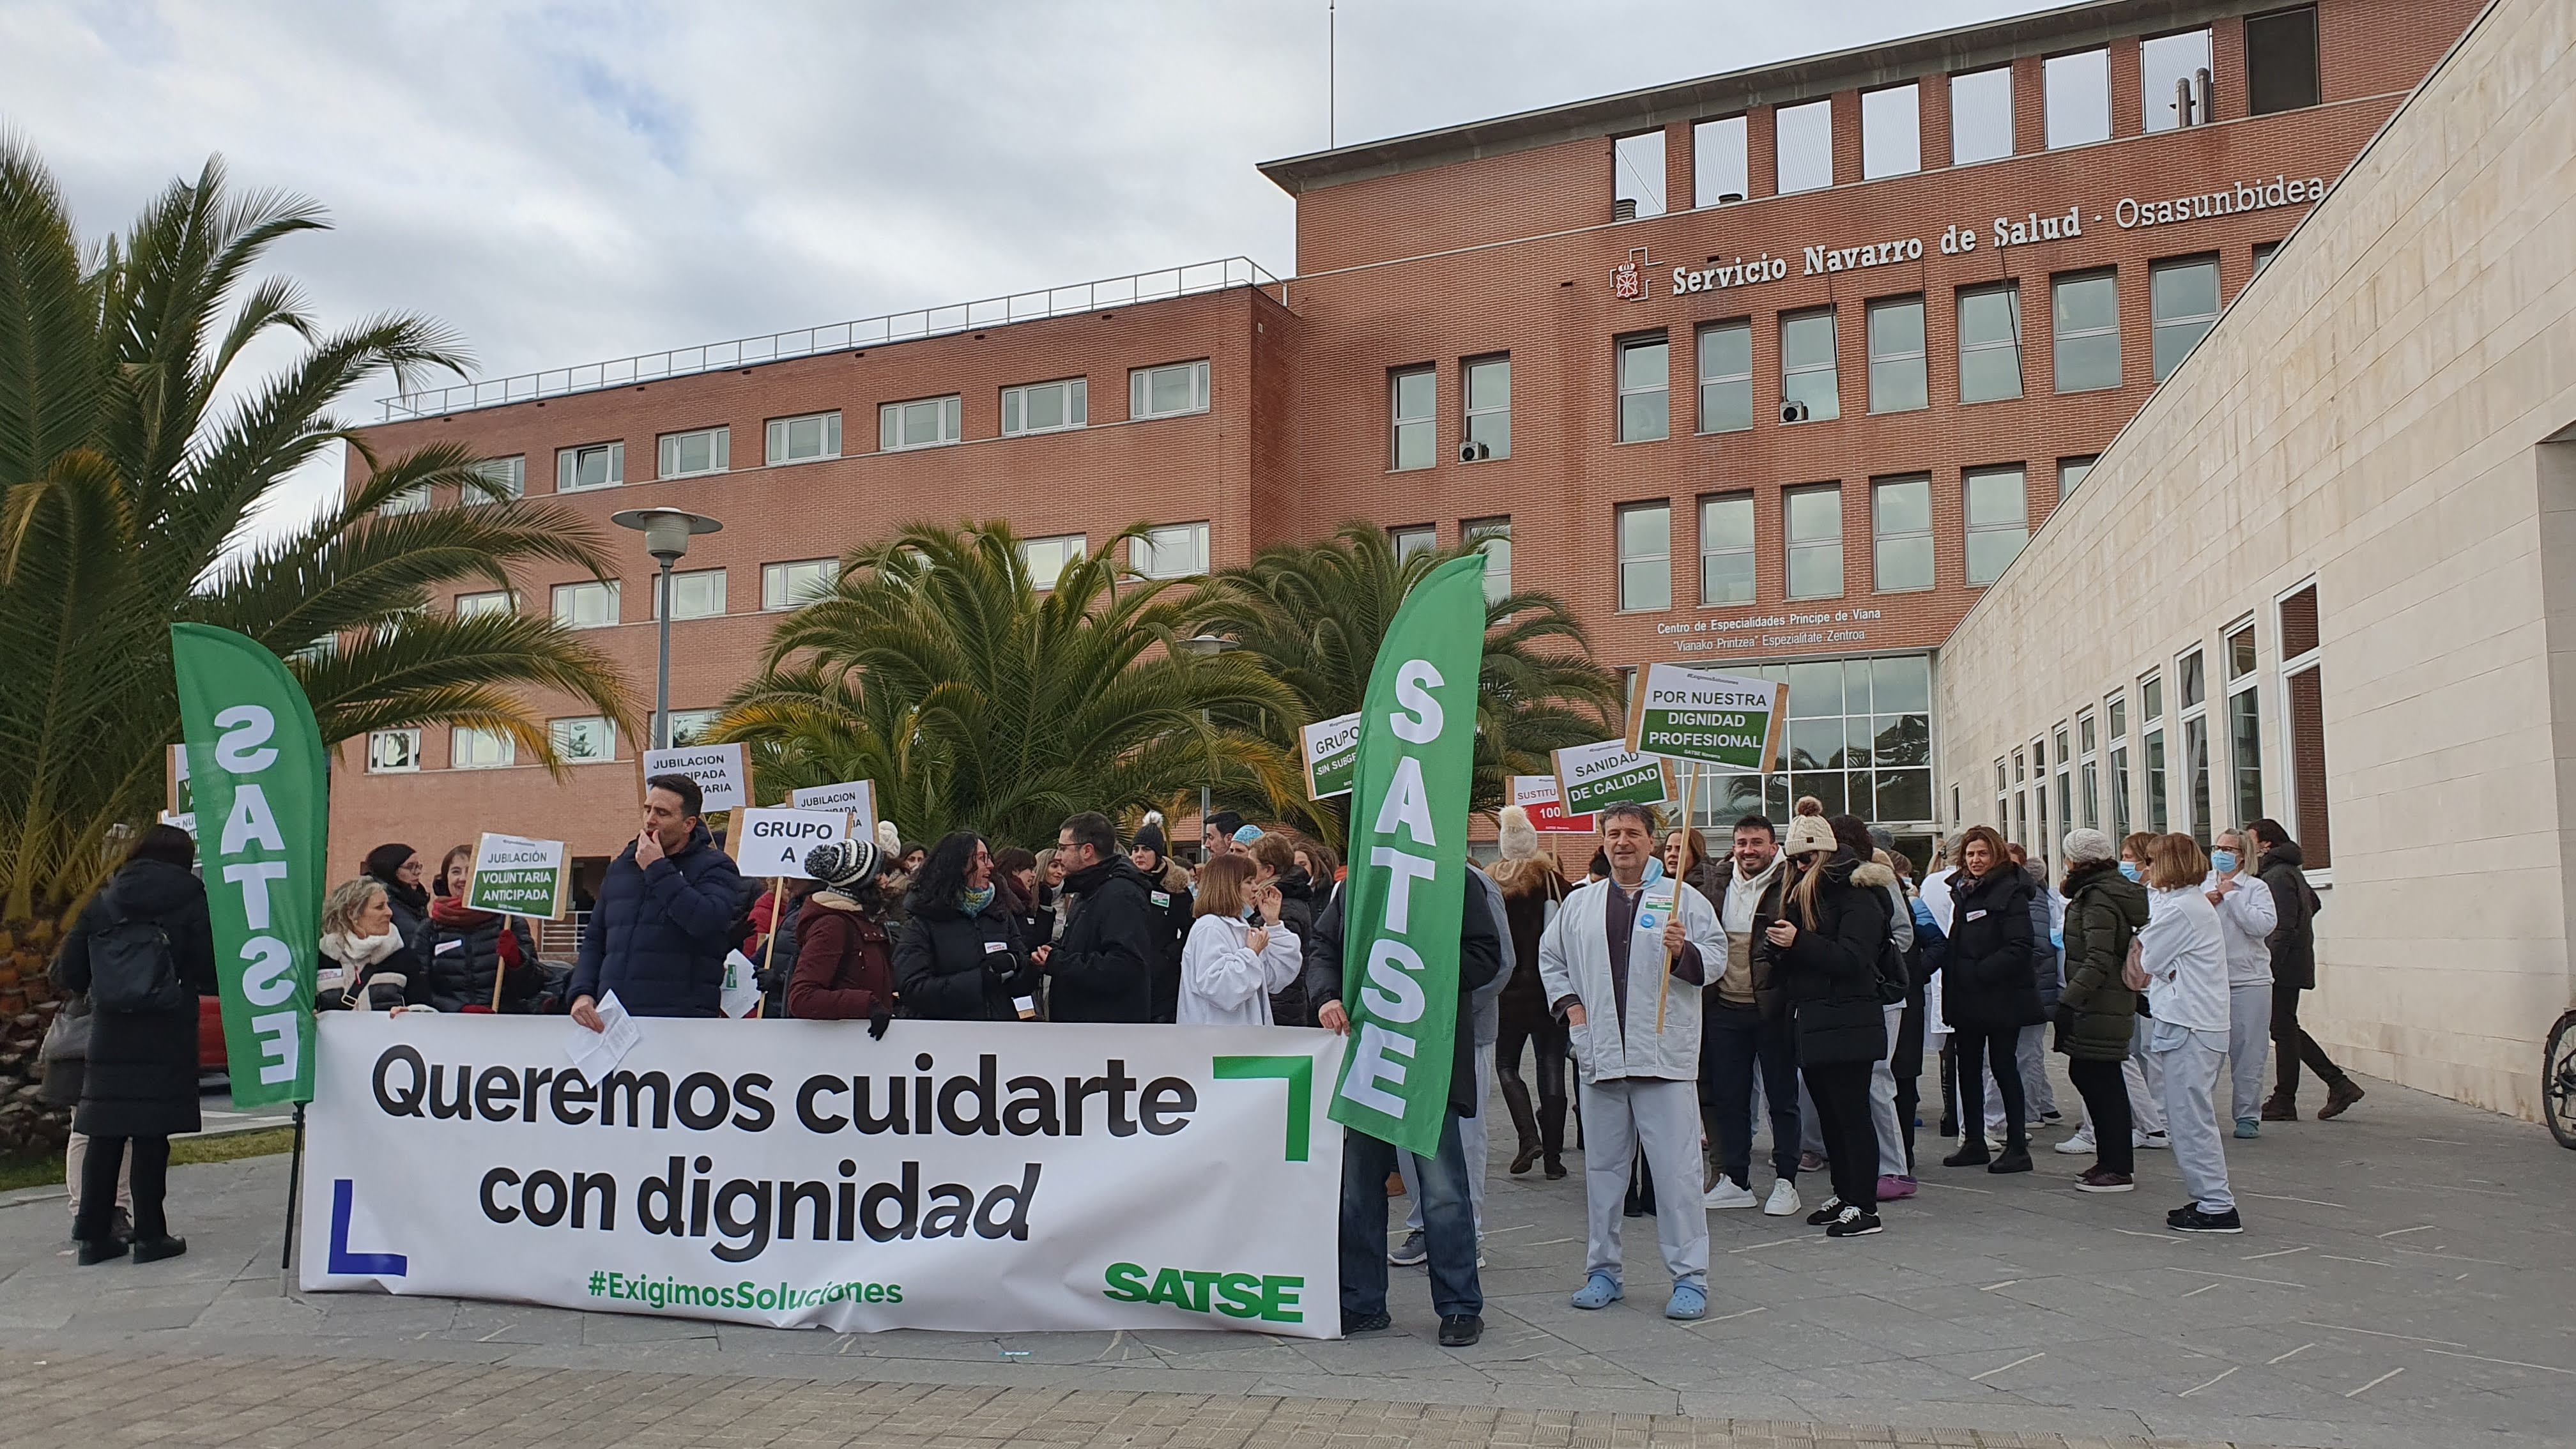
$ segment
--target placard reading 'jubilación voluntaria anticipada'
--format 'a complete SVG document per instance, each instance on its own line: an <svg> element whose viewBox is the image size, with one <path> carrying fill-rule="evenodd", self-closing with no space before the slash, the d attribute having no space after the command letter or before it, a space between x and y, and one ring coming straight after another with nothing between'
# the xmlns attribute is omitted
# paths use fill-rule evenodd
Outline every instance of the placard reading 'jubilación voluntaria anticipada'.
<svg viewBox="0 0 2576 1449"><path fill-rule="evenodd" d="M563 1018L331 1012L321 1024L301 1241L303 1288L459 1296L789 1327L979 1331L1210 1328L1335 1337L1341 1133L1325 1119L1325 1099L1342 1066L1342 1037L1294 1028L1089 1026L897 1021L881 1041L853 1023L645 1019L633 1049L592 1076L570 1065Z"/></svg>

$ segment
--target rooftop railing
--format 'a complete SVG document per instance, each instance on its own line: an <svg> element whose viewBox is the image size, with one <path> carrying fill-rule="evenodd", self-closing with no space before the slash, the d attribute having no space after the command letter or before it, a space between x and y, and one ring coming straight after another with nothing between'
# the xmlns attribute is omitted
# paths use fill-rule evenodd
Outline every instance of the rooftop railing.
<svg viewBox="0 0 2576 1449"><path fill-rule="evenodd" d="M1281 280L1248 258L1236 257L770 334L400 394L380 400L386 422L517 403L962 332L1249 286L1284 288Z"/></svg>

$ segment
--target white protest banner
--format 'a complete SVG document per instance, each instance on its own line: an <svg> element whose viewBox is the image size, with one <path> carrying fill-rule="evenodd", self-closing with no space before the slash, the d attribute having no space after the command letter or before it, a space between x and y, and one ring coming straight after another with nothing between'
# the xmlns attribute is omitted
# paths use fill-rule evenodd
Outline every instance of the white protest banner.
<svg viewBox="0 0 2576 1449"><path fill-rule="evenodd" d="M320 1026L301 1242L301 1287L509 1300L578 1309L848 1331L918 1328L970 1332L1206 1328L1317 1338L1338 1336L1337 1247L1342 1135L1323 1111L1342 1062L1342 1037L1300 1029L898 1021L881 1044L858 1022L655 1019L615 1068L595 1078L567 1066L560 1018L328 1012Z"/></svg>
<svg viewBox="0 0 2576 1449"><path fill-rule="evenodd" d="M873 780L862 780L791 790L788 803L795 809L825 811L848 810L856 817L855 836L872 836L876 828L878 816Z"/></svg>
<svg viewBox="0 0 2576 1449"><path fill-rule="evenodd" d="M1625 802L1656 804L1673 799L1673 781L1670 763L1661 757L1633 752L1622 738L1556 750L1553 755L1560 804L1568 810L1587 815L1608 804Z"/></svg>
<svg viewBox="0 0 2576 1449"><path fill-rule="evenodd" d="M1559 787L1554 775L1512 776L1513 803L1522 807L1533 830L1540 833L1591 833L1598 827L1592 815L1567 816L1559 802Z"/></svg>
<svg viewBox="0 0 2576 1449"><path fill-rule="evenodd" d="M1787 684L1672 664L1650 664L1633 703L1627 739L1630 749L1750 772L1775 771L1786 718Z"/></svg>
<svg viewBox="0 0 2576 1449"><path fill-rule="evenodd" d="M536 840L486 832L479 837L465 899L469 909L548 920L562 917L568 874L564 842Z"/></svg>
<svg viewBox="0 0 2576 1449"><path fill-rule="evenodd" d="M819 845L849 840L853 829L850 812L769 807L743 810L740 827L727 841L740 873L749 880L776 877L812 879L804 864L806 854Z"/></svg>
<svg viewBox="0 0 2576 1449"><path fill-rule="evenodd" d="M705 816L748 807L752 802L750 774L746 745L737 742L717 745L697 745L642 751L641 760L643 778L672 773L686 776L697 782L703 795L701 814Z"/></svg>
<svg viewBox="0 0 2576 1449"><path fill-rule="evenodd" d="M1301 749L1310 800L1317 800L1351 794L1361 732L1361 713L1354 713L1301 726Z"/></svg>

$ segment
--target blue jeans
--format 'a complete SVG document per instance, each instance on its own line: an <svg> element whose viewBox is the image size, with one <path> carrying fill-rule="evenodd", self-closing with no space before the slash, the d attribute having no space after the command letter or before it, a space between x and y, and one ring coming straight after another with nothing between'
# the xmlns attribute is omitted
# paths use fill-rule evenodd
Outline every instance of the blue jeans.
<svg viewBox="0 0 2576 1449"><path fill-rule="evenodd" d="M1339 1238L1339 1303L1345 1318L1385 1311L1388 1287L1388 1223L1386 1180L1397 1168L1398 1148L1378 1138L1345 1128ZM1441 1317L1481 1315L1483 1303L1476 1266L1477 1246L1469 1200L1468 1177L1456 1113L1446 1114L1436 1157L1413 1159L1422 1204L1432 1301Z"/></svg>

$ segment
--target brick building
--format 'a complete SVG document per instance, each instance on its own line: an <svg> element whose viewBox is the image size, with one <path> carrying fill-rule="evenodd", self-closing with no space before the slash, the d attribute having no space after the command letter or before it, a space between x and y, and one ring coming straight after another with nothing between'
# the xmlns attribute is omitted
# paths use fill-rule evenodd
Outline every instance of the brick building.
<svg viewBox="0 0 2576 1449"><path fill-rule="evenodd" d="M1982 592L2471 21L2478 0L2107 0L1266 164L1298 204L1294 276L1235 261L395 398L368 441L380 452L458 440L585 514L675 505L724 521L693 547L675 586L672 704L685 730L751 672L769 629L830 557L915 519L1005 518L1031 539L1037 568L1139 520L1165 529L1142 568L1187 574L1365 517L1409 544L1493 535L1493 570L1572 601L1604 663L1709 662L1786 677L1792 689L1791 765L1766 790L1775 813L1801 792L1920 834L1957 819L1954 783L1934 776L1934 654ZM597 758L559 785L473 731L389 731L344 762L332 808L341 858L389 837L434 850L488 828L564 839L596 856L633 833L637 746L565 710L558 736ZM586 629L649 693L655 639L651 561L631 546L614 586L532 573L511 594L450 597L440 607L545 609ZM1708 818L1737 814L1763 787L1741 779L1700 793Z"/></svg>

